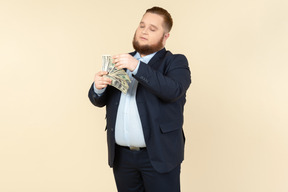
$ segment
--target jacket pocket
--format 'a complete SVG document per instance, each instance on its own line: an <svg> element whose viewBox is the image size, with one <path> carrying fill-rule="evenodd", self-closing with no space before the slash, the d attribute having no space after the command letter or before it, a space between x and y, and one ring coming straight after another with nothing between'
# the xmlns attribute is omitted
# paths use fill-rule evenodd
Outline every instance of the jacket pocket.
<svg viewBox="0 0 288 192"><path fill-rule="evenodd" d="M172 132L178 130L182 128L183 123L184 122L181 119L170 121L160 124L160 129L162 133L167 133Z"/></svg>

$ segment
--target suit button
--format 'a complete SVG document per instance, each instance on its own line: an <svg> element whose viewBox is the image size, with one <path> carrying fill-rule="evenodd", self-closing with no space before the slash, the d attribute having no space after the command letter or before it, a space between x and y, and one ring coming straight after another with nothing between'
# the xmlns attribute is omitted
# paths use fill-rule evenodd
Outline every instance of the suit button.
<svg viewBox="0 0 288 192"><path fill-rule="evenodd" d="M111 129L112 133L114 130L112 127Z"/></svg>

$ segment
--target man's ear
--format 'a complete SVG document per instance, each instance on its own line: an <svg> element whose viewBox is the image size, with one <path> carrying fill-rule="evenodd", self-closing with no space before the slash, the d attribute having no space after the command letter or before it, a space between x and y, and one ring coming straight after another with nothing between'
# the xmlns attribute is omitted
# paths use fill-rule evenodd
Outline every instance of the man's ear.
<svg viewBox="0 0 288 192"><path fill-rule="evenodd" d="M167 40L170 35L170 33L165 33L164 36L165 42Z"/></svg>
<svg viewBox="0 0 288 192"><path fill-rule="evenodd" d="M165 33L164 35L163 42L164 46L166 44L166 40L169 38L170 34L171 33Z"/></svg>

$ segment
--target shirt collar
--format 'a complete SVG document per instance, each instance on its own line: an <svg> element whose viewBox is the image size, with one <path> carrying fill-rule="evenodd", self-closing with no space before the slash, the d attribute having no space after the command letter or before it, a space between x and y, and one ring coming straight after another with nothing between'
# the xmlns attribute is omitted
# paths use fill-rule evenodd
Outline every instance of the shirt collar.
<svg viewBox="0 0 288 192"><path fill-rule="evenodd" d="M146 63L150 63L149 62L157 52L155 52L146 56L142 57L140 56L139 52L137 52L134 57L138 60L140 60L145 63L148 64Z"/></svg>

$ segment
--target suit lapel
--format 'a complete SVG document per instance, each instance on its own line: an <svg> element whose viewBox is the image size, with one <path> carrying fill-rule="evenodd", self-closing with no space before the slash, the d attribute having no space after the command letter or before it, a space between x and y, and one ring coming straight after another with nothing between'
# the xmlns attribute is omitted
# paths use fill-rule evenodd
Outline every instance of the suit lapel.
<svg viewBox="0 0 288 192"><path fill-rule="evenodd" d="M155 54L153 58L149 61L148 65L155 69L158 69L160 64L162 63L158 61L161 60L163 60L161 59L165 56L166 50L164 47L163 49L162 49Z"/></svg>

